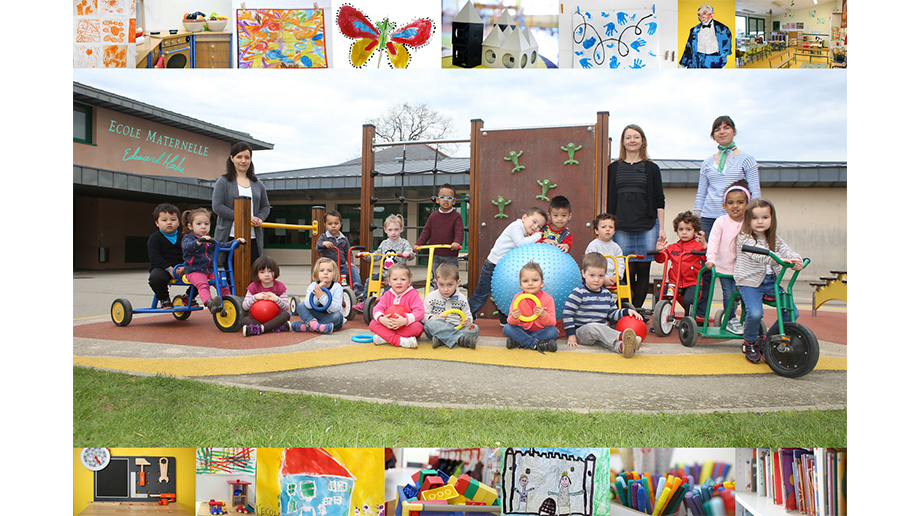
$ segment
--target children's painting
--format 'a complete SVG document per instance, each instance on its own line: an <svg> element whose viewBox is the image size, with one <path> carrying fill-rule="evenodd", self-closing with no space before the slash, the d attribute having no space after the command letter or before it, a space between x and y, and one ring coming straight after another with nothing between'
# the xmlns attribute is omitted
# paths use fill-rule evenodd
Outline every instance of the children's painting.
<svg viewBox="0 0 920 516"><path fill-rule="evenodd" d="M275 449L259 448L257 486L259 494L259 513L276 514L288 516L384 516L384 461L382 448L295 448Z"/></svg>
<svg viewBox="0 0 920 516"><path fill-rule="evenodd" d="M73 0L73 68L84 68L107 67L116 68L131 68L135 67L136 18L134 0Z"/></svg>
<svg viewBox="0 0 920 516"><path fill-rule="evenodd" d="M502 469L502 514L520 514L546 516L578 515L583 516L608 516L610 510L609 503L610 459L609 448L537 448L523 449L507 448L504 453Z"/></svg>
<svg viewBox="0 0 920 516"><path fill-rule="evenodd" d="M256 469L256 448L197 448L196 453L196 474L203 475L232 474L254 474Z"/></svg>
<svg viewBox="0 0 920 516"><path fill-rule="evenodd" d="M578 7L572 15L573 27L574 55L573 66L577 68L629 68L633 69L658 68L658 55L659 41L658 20L653 6L651 10L631 9L626 10L608 9L596 9L588 10Z"/></svg>
<svg viewBox="0 0 920 516"><path fill-rule="evenodd" d="M388 65L392 68L407 68L412 60L412 54L418 49L425 46L430 42L435 31L435 22L429 17L414 17L404 20L387 16L380 18L374 18L360 9L345 3L339 9L336 18L339 31L344 37L355 41L350 45L349 56L350 64L356 68L371 67L380 68L385 54ZM376 63L371 59L376 52Z"/></svg>
<svg viewBox="0 0 920 516"><path fill-rule="evenodd" d="M238 68L327 68L324 10L320 9L237 9Z"/></svg>

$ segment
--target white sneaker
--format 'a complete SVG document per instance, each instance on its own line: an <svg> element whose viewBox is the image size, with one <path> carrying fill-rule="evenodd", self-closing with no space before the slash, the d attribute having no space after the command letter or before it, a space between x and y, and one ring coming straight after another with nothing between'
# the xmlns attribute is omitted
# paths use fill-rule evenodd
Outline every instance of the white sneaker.
<svg viewBox="0 0 920 516"><path fill-rule="evenodd" d="M376 345L381 345L388 344L388 342L382 337L380 335L374 334L373 337L373 343Z"/></svg>
<svg viewBox="0 0 920 516"><path fill-rule="evenodd" d="M731 319L726 325L726 330L734 334L739 335L743 334L743 324L737 319Z"/></svg>
<svg viewBox="0 0 920 516"><path fill-rule="evenodd" d="M414 337L400 337L400 347L407 348L417 348L418 346L417 339Z"/></svg>

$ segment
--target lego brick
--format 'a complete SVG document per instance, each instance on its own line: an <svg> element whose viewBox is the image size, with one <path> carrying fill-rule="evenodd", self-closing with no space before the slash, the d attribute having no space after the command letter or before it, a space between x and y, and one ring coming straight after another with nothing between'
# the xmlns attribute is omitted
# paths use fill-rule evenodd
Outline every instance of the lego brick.
<svg viewBox="0 0 920 516"><path fill-rule="evenodd" d="M434 488L444 486L445 483L441 477L436 475L425 477L421 487L421 492L427 491Z"/></svg>
<svg viewBox="0 0 920 516"><path fill-rule="evenodd" d="M459 496L453 485L444 485L439 487L423 491L419 497L423 500L442 500L447 501L458 496Z"/></svg>

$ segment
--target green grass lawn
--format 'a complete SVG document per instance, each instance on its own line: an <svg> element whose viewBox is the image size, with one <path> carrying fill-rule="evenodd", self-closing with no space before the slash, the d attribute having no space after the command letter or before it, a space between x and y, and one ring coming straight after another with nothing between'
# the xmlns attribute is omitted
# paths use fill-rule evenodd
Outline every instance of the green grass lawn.
<svg viewBox="0 0 920 516"><path fill-rule="evenodd" d="M346 401L334 398L270 392L217 385L162 376L138 376L73 367L73 446L148 447L196 447L201 446L246 447L478 447L515 446L553 447L560 446L595 447L845 447L847 443L847 411L687 414L578 413L567 411L542 410L419 408L388 404Z"/></svg>

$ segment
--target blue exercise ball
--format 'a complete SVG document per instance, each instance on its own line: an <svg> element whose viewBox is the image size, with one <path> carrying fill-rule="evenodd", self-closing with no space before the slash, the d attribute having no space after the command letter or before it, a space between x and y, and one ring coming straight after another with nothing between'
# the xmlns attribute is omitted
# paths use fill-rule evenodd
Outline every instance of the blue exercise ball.
<svg viewBox="0 0 920 516"><path fill-rule="evenodd" d="M499 261L494 270L491 283L492 296L500 310L505 314L509 313L514 296L521 291L519 277L520 270L529 260L539 264L543 272L544 291L554 299L556 318L561 319L565 301L574 288L582 284L582 278L579 266L571 256L552 245L544 243L534 243L515 248L505 254Z"/></svg>

